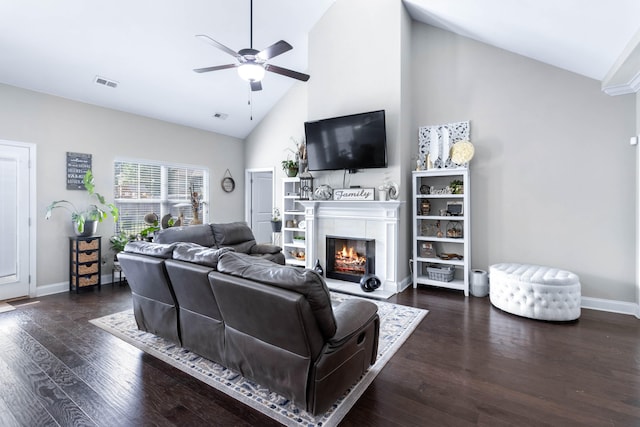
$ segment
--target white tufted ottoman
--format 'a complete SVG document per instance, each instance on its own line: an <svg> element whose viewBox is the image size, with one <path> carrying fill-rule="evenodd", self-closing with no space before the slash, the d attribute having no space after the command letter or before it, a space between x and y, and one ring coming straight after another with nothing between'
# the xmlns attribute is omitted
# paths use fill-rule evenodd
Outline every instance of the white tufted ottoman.
<svg viewBox="0 0 640 427"><path fill-rule="evenodd" d="M580 317L581 309L581 286L578 276L571 272L544 266L509 263L503 263L490 266L490 301L496 307L507 312L517 315L536 319L554 321L563 321L574 320Z"/></svg>

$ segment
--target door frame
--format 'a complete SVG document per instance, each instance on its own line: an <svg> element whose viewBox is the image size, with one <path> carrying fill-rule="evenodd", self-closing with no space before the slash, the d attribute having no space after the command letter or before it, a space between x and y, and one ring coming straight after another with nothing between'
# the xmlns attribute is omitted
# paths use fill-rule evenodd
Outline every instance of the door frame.
<svg viewBox="0 0 640 427"><path fill-rule="evenodd" d="M252 175L255 173L266 172L270 172L272 176L272 207L275 206L276 196L275 189L276 191L275 178L275 167L269 168L255 168L245 169L245 192L244 196L245 200L245 221L249 224L251 224L251 208L250 210L251 203L252 181Z"/></svg>
<svg viewBox="0 0 640 427"><path fill-rule="evenodd" d="M36 212L37 202L37 193L36 176L37 164L36 160L37 148L36 144L0 139L0 145L24 148L28 149L29 167L29 205L28 209L29 221L28 242L29 240L29 280L28 295L31 299L37 296L37 250L36 245L37 237L37 216Z"/></svg>

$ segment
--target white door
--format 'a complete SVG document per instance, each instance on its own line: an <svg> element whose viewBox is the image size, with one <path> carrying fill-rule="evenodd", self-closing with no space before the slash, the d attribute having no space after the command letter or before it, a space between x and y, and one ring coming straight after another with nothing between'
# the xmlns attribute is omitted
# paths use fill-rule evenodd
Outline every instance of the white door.
<svg viewBox="0 0 640 427"><path fill-rule="evenodd" d="M252 172L250 176L250 222L251 228L258 243L268 243L272 241L272 235L271 222L273 195L273 176L272 172Z"/></svg>
<svg viewBox="0 0 640 427"><path fill-rule="evenodd" d="M5 145L0 140L0 300L11 299L29 295L30 248L29 225L30 176L29 169L29 157L30 151L28 147L9 145Z"/></svg>

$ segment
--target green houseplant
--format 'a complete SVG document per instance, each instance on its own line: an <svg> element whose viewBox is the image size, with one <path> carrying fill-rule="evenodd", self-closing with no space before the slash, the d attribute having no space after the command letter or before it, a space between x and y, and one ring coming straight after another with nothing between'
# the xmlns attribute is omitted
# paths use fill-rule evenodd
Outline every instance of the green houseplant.
<svg viewBox="0 0 640 427"><path fill-rule="evenodd" d="M80 211L73 203L67 200L58 200L51 203L47 208L45 218L50 219L54 209L61 208L70 212L76 234L83 236L89 236L96 232L97 222L101 222L108 217L109 212L112 216L115 223L117 221L119 213L117 208L114 204L106 203L105 198L95 191L95 184L94 177L91 170L87 170L83 179L83 184L89 195L89 199L95 199L95 202L90 204Z"/></svg>
<svg viewBox="0 0 640 427"><path fill-rule="evenodd" d="M281 163L283 169L288 177L294 177L298 174L299 168L299 162L295 160L286 159L288 160L283 160Z"/></svg>

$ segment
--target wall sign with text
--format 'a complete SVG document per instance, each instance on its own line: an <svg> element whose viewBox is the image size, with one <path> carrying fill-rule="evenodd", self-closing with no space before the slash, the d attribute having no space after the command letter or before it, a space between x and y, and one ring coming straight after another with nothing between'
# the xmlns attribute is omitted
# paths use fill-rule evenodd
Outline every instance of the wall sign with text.
<svg viewBox="0 0 640 427"><path fill-rule="evenodd" d="M374 200L374 188L349 188L347 189L337 189L333 190L333 200L351 201L370 200Z"/></svg>
<svg viewBox="0 0 640 427"><path fill-rule="evenodd" d="M91 169L92 161L92 156L91 154L67 152L67 190L85 190L83 179L88 169Z"/></svg>

